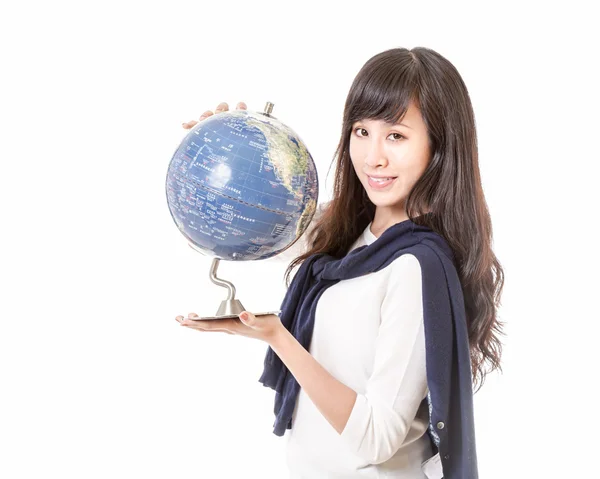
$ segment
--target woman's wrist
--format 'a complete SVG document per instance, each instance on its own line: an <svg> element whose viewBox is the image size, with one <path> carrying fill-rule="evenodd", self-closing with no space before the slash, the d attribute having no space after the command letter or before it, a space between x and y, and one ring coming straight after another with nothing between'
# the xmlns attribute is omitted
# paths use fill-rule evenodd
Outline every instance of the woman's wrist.
<svg viewBox="0 0 600 479"><path fill-rule="evenodd" d="M268 344L275 350L280 344L286 333L290 333L281 322L278 325L267 339Z"/></svg>

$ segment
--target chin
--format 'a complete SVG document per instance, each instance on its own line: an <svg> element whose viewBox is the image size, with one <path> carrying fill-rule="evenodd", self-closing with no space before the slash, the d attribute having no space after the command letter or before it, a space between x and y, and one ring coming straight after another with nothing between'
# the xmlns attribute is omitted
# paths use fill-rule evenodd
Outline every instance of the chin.
<svg viewBox="0 0 600 479"><path fill-rule="evenodd" d="M376 207L380 207L394 209L402 209L404 204L404 200L390 201L384 201L380 200L378 201L372 201L372 202Z"/></svg>
<svg viewBox="0 0 600 479"><path fill-rule="evenodd" d="M377 206L386 207L395 207L403 205L405 202L405 196L400 195L396 194L392 194L392 192L380 193L375 193L367 191L367 195L373 204Z"/></svg>

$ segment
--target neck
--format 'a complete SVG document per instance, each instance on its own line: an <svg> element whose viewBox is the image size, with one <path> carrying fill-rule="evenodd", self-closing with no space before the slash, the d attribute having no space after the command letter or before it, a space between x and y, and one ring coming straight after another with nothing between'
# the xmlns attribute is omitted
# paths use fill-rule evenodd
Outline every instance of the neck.
<svg viewBox="0 0 600 479"><path fill-rule="evenodd" d="M406 211L393 210L388 207L380 207L378 206L375 211L375 215L370 227L371 233L377 237L380 237L383 232L392 226L409 218Z"/></svg>

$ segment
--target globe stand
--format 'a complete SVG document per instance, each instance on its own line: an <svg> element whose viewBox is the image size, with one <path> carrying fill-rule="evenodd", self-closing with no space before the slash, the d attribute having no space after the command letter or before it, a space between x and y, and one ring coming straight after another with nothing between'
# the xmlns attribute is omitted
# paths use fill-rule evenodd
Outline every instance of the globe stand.
<svg viewBox="0 0 600 479"><path fill-rule="evenodd" d="M215 284L227 288L228 292L227 299L223 300L220 305L215 316L206 316L194 318L187 318L193 320L203 320L224 319L237 318L239 314L246 310L240 301L235 299L236 289L234 285L229 281L217 277L217 270L220 263L220 258L213 258L209 274L209 279ZM278 315L282 312L279 310L277 311L253 313L255 317L266 315ZM190 247L198 251L191 243L188 243Z"/></svg>
<svg viewBox="0 0 600 479"><path fill-rule="evenodd" d="M209 278L215 284L227 288L228 292L227 299L222 301L220 306L216 314L217 317L229 316L237 316L246 309L239 300L235 299L236 289L234 285L229 281L217 277L216 273L220 262L220 258L214 258L210 269Z"/></svg>

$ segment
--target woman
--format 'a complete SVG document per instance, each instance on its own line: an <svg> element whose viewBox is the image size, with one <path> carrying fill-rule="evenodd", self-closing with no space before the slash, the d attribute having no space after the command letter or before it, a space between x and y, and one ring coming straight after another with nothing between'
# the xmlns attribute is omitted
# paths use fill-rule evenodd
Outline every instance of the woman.
<svg viewBox="0 0 600 479"><path fill-rule="evenodd" d="M294 266L301 265L287 291L280 316L255 316L245 311L238 320L198 322L176 318L182 325L205 331L219 331L261 339L270 344L261 381L276 390L276 435L288 430L287 459L292 477L370 477L470 479L477 477L471 382L483 382L486 374L500 367L502 323L496 317L504 279L503 270L491 248L492 228L479 173L475 120L467 89L453 64L430 48L392 48L369 59L353 81L344 109L342 133L336 153L337 160L333 199L319 208L307 232L278 258L293 259L286 272L288 282ZM220 103L215 113L229 109L226 103ZM198 122L192 121L182 125L189 129ZM200 121L214 113L206 111Z"/></svg>

